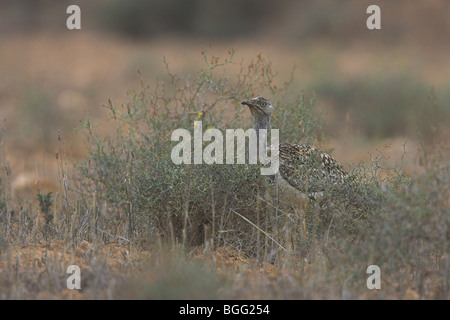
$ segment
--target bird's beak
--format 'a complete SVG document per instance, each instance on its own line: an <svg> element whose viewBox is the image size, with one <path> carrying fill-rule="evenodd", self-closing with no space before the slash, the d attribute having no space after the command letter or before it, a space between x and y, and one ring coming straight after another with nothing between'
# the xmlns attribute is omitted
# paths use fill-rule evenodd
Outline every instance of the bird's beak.
<svg viewBox="0 0 450 320"><path fill-rule="evenodd" d="M245 100L240 103L243 105L247 105L249 107L250 111L253 115L257 114L260 110L258 106L254 104L251 100Z"/></svg>
<svg viewBox="0 0 450 320"><path fill-rule="evenodd" d="M250 100L245 100L241 102L242 105L246 105L250 107L251 106L253 106Z"/></svg>

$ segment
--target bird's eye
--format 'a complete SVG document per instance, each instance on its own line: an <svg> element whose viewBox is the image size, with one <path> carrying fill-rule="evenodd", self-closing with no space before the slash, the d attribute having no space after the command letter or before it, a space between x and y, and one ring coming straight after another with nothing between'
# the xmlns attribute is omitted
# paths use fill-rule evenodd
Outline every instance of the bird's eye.
<svg viewBox="0 0 450 320"><path fill-rule="evenodd" d="M266 107L266 103L265 102L261 102L260 105L264 107L265 105Z"/></svg>

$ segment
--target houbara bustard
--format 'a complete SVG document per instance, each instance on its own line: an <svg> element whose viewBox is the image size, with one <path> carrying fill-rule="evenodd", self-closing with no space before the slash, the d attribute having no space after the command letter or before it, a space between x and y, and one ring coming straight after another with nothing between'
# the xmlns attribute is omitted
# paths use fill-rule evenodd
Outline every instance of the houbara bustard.
<svg viewBox="0 0 450 320"><path fill-rule="evenodd" d="M308 145L287 143L281 143L278 145L279 159L279 171L275 177L277 183L288 195L290 199L293 195L298 200L305 200L306 197L315 198L320 197L329 186L335 186L342 185L346 180L348 176L341 165L333 158L328 154ZM269 129L272 116L274 109L270 101L262 97L256 97L252 99L243 101L240 103L248 106L254 118L254 127L259 141L259 135L258 133L260 129ZM270 152L273 152L273 148L269 148Z"/></svg>

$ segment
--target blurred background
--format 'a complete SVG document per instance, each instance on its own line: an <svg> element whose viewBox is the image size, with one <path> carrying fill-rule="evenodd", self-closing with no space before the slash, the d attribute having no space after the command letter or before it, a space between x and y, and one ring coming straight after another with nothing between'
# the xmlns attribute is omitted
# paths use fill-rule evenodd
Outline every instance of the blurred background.
<svg viewBox="0 0 450 320"><path fill-rule="evenodd" d="M88 114L95 124L105 122L107 113L102 106L110 98L117 104L126 103L130 92L140 87L139 68L146 83L150 84L167 75L164 58L172 73L197 73L203 64L202 51L206 48L214 56L225 57L230 49L236 49L235 61L249 62L259 54L270 60L280 83L289 79L295 65L294 85L298 92L316 96L316 110L323 113L327 122L324 130L331 136L327 142L335 157L344 164L366 161L383 149L389 161L400 161L405 144L408 152L406 160L411 173L420 169L420 160L416 154L421 144L431 143L436 130L443 132L443 137L449 137L450 111L450 65L449 60L450 2L446 0L419 0L414 2L350 0L305 0L301 1L237 0L216 1L198 0L103 0L95 1L3 0L0 4L0 100L1 158L7 165L12 190L18 198L22 191L51 191L56 189L58 171L55 153L62 150L75 162L88 156L84 135L74 130ZM375 3L381 7L381 30L369 31L366 27L366 7ZM81 7L81 30L67 30L66 25L66 9L71 3Z"/></svg>

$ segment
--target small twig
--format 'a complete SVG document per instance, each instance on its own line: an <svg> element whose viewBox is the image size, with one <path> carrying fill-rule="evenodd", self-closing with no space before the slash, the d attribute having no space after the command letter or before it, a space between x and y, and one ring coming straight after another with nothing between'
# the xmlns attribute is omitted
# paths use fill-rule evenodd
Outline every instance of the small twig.
<svg viewBox="0 0 450 320"><path fill-rule="evenodd" d="M285 251L287 251L286 248L285 248L273 238L270 235L255 224L249 220L249 219L237 212L233 209L230 208L230 212L231 211L243 219L247 222L251 224L253 226L258 230L264 234L271 240L281 248Z"/></svg>
<svg viewBox="0 0 450 320"><path fill-rule="evenodd" d="M170 71L169 69L169 65L167 61L166 60L165 56L163 56L163 62L165 65L167 74L168 74L171 80L172 85L174 82L175 77L174 76Z"/></svg>
<svg viewBox="0 0 450 320"><path fill-rule="evenodd" d="M258 199L266 203L274 208L275 208L283 214L286 215L287 218L291 220L291 222L295 222L295 220L288 215L290 214L288 214L282 210L273 205L273 204L269 202L263 198L259 196L259 198L257 195L257 199Z"/></svg>
<svg viewBox="0 0 450 320"><path fill-rule="evenodd" d="M131 243L131 241L121 236L115 235L114 235L103 230L97 227L93 227L96 229L105 234L110 236L115 237L128 242L129 243Z"/></svg>

